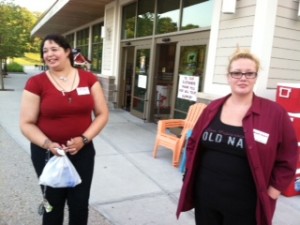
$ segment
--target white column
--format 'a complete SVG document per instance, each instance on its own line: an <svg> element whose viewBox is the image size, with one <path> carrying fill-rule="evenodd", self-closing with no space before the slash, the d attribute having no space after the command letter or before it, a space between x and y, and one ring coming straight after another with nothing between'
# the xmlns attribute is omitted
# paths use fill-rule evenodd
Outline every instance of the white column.
<svg viewBox="0 0 300 225"><path fill-rule="evenodd" d="M222 1L216 0L214 2L214 3L212 19L211 27L209 44L207 50L208 50L207 55L207 60L205 72L204 86L203 92L205 93L212 94L216 94L216 90L218 90L220 96L224 95L230 91L230 89L228 85L218 84L214 84L213 81L215 70L215 63L217 46L219 33L220 18L220 14L222 6Z"/></svg>
<svg viewBox="0 0 300 225"><path fill-rule="evenodd" d="M251 51L259 57L261 61L261 65L262 69L259 74L256 84L255 88L255 92L259 95L269 98L274 100L275 96L275 90L267 90L267 85L270 67L271 55L272 50L274 33L276 18L278 0L265 0L263 1L257 0L256 3L255 19L254 23L253 36L251 47Z"/></svg>

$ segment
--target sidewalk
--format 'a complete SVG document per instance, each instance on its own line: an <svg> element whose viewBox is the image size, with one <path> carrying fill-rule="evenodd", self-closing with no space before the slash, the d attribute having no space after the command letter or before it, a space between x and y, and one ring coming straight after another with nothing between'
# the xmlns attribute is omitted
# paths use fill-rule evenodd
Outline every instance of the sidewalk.
<svg viewBox="0 0 300 225"><path fill-rule="evenodd" d="M152 150L154 143L156 131L156 124L146 123L123 110L111 110L109 123L99 136L94 139L94 143L97 150L94 176L91 193L90 203L91 209L89 225L146 225L150 224L157 225L194 225L193 212L183 213L179 220L176 219L175 214L179 194L182 182L182 176L178 169L172 166L172 156L171 151L159 150L157 159L152 158ZM38 72L33 68L26 74L10 74L5 80L5 88L15 91L0 91L0 149L1 153L0 168L0 225L34 225L39 224L40 218L36 213L36 209L41 197L37 179L31 165L29 150L29 143L20 133L18 125L20 98L24 85L29 76ZM275 217L274 225L299 225L300 211L300 196L288 198L282 196L279 201Z"/></svg>

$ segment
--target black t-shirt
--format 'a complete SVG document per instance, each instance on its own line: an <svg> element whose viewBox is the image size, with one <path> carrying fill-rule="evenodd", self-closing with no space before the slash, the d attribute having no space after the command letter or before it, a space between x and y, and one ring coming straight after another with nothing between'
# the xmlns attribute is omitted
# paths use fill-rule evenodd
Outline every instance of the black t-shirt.
<svg viewBox="0 0 300 225"><path fill-rule="evenodd" d="M200 189L204 192L214 192L215 195L231 202L231 205L236 199L237 206L238 208L241 202L252 205L255 204L256 196L256 191L246 152L246 146L243 129L242 127L238 127L225 124L221 122L219 113L202 135L200 147L201 149L201 154L200 164L198 170L197 189Z"/></svg>

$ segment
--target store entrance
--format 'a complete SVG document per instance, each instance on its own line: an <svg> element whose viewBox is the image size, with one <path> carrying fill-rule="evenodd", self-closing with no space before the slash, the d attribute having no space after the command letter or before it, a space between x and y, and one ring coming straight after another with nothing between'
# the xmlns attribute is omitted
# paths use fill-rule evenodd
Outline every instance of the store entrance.
<svg viewBox="0 0 300 225"><path fill-rule="evenodd" d="M197 93L202 91L204 76L203 72L206 59L207 40L199 41L194 35L188 36L175 36L167 42L162 39L155 40L156 45L149 40L138 41L122 43L121 63L119 80L117 106L126 110L135 116L145 121L157 123L160 120L172 118L185 118L190 105L197 101ZM189 80L188 84L183 81Z"/></svg>
<svg viewBox="0 0 300 225"><path fill-rule="evenodd" d="M170 43L166 44L157 44L156 65L157 65L155 69L153 87L153 98L154 100L152 106L153 122L157 122L158 120L170 118L171 110L171 103L172 93L174 78L176 47L176 43Z"/></svg>

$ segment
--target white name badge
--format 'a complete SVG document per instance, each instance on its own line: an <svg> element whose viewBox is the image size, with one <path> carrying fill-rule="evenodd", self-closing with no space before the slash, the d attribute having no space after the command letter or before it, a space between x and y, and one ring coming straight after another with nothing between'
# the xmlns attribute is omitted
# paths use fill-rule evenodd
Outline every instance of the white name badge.
<svg viewBox="0 0 300 225"><path fill-rule="evenodd" d="M75 90L77 90L77 94L80 95L89 95L90 93L89 88L87 87L79 87Z"/></svg>
<svg viewBox="0 0 300 225"><path fill-rule="evenodd" d="M266 144L268 142L269 134L259 130L255 129L253 129L253 132L255 141L259 142L263 144Z"/></svg>

